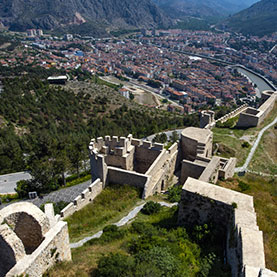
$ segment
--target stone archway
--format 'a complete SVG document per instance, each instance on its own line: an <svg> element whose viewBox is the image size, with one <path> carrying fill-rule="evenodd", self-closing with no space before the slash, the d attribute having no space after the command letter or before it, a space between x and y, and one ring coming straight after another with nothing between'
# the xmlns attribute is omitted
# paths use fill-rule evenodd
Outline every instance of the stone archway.
<svg viewBox="0 0 277 277"><path fill-rule="evenodd" d="M0 212L0 225L2 221L3 222L8 224L8 225L22 242L24 246L26 254L30 254L40 245L43 240L46 233L50 228L49 220L43 212L37 207L30 203L20 203L14 204L4 208Z"/></svg>
<svg viewBox="0 0 277 277"><path fill-rule="evenodd" d="M6 276L6 275L10 270L13 266L14 267L18 260L24 257L25 255L24 247L21 241L7 224L4 224L0 225L0 277Z"/></svg>
<svg viewBox="0 0 277 277"><path fill-rule="evenodd" d="M10 216L13 220L16 219L15 224L13 229L16 234L21 240L24 246L26 253L26 254L30 254L40 245L44 238L43 234L42 233L41 227L37 221L30 215L26 213L17 213ZM10 218L8 216L5 221L10 222Z"/></svg>

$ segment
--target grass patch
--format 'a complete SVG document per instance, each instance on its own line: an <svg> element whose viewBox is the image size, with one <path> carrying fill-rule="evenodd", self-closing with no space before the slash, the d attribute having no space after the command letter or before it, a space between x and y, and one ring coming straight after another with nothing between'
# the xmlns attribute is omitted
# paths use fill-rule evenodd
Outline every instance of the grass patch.
<svg viewBox="0 0 277 277"><path fill-rule="evenodd" d="M136 219L132 224L119 228L112 226L105 227L105 232L101 238L92 240L86 243L83 247L72 250L73 261L68 263L62 263L57 265L44 275L49 276L93 276L97 277L104 276L128 276L140 277L151 276L155 277L208 276L230 276L229 268L222 265L214 247L215 242L201 235L210 231L206 228L197 225L192 233L188 233L185 228L177 226L177 219L178 207L168 208L163 206L159 212L151 215L147 215L139 213Z"/></svg>
<svg viewBox="0 0 277 277"><path fill-rule="evenodd" d="M266 131L263 136L250 164L250 169L254 171L259 172L275 175L277 175L277 145L276 147L277 139L277 128L276 130L274 126L273 127Z"/></svg>
<svg viewBox="0 0 277 277"><path fill-rule="evenodd" d="M227 158L236 157L237 159L237 166L242 166L247 157L249 153L251 148L246 148L242 146L243 141L237 138L232 132L232 130L228 129L226 130L222 128L213 128L214 136L214 143L218 143L219 147L218 151L216 155L223 156L221 157Z"/></svg>
<svg viewBox="0 0 277 277"><path fill-rule="evenodd" d="M251 147L243 147L244 140L243 136L251 136L251 141L255 141L259 131L273 121L277 115L277 104L275 104L274 108L269 114L261 125L257 127L245 129L227 128L219 128L215 127L212 130L214 134L214 143L219 143L219 150L217 155L227 158L233 157L237 157L237 166L242 166L244 163L250 151ZM267 173L272 173L275 169L274 164L270 164ZM259 154L262 154L263 150L260 150L260 153L256 153L254 157L258 162L260 158ZM266 168L267 161L264 157L262 162L264 165L260 168ZM271 143L271 147L273 147L272 142Z"/></svg>
<svg viewBox="0 0 277 277"><path fill-rule="evenodd" d="M263 231L264 244L265 252L266 263L266 267L274 271L277 271L277 234L276 230L277 222L277 180L273 178L266 178L251 174L247 174L242 178L237 177L224 181L220 181L217 183L221 186L251 195L254 197L254 201L255 211L257 215L257 222L259 229Z"/></svg>
<svg viewBox="0 0 277 277"><path fill-rule="evenodd" d="M67 220L69 228L70 240L75 242L85 237L95 233L100 230L104 228L105 225L115 222L121 218L139 201L140 191L133 187L125 185L123 186L117 185L113 185L107 187L95 198L93 202L71 216Z"/></svg>

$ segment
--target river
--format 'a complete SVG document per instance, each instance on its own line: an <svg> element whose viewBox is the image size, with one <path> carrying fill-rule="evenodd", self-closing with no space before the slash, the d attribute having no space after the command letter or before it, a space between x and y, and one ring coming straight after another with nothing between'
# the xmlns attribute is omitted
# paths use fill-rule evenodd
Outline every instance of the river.
<svg viewBox="0 0 277 277"><path fill-rule="evenodd" d="M263 80L263 79L256 75L240 67L236 67L237 71L249 78L251 81L252 82L257 85L257 92L256 96L260 98L261 96L261 92L265 91L266 90L272 90L272 87Z"/></svg>

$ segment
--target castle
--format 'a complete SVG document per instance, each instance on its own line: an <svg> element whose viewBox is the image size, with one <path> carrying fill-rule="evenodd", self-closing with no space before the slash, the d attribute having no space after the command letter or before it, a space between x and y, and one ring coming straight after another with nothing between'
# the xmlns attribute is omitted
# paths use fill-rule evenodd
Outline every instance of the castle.
<svg viewBox="0 0 277 277"><path fill-rule="evenodd" d="M212 155L213 132L207 128L188 127L182 131L180 140L166 149L163 144L133 138L132 135L125 137L108 136L92 139L89 146L92 182L73 202L69 204L61 211L61 215L54 216L52 204L45 205L45 213L30 203L19 203L10 205L0 211L0 261L0 276L12 276L26 273L30 276L39 276L57 261L66 261L71 259L67 227L63 219L71 215L93 201L109 183L126 184L140 188L144 199L167 188L174 173L180 171L180 182L182 186L181 200L179 204L178 219L179 224L185 226L213 222L225 235L226 260L231 267L233 277L277 277L277 273L265 269L263 235L257 224L253 201L253 197L214 185L219 178L226 179L233 176L236 162L235 158L226 159Z"/></svg>

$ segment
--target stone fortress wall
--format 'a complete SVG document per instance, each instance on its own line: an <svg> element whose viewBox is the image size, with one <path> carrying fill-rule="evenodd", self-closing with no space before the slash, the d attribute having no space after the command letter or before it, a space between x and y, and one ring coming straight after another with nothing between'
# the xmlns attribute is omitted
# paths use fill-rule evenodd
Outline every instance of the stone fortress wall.
<svg viewBox="0 0 277 277"><path fill-rule="evenodd" d="M100 194L101 193L103 189L103 185L100 179L96 179L93 183L78 196L74 199L74 201L70 203L62 210L60 215L62 220L63 219L64 219L71 215L75 212L81 209L94 200L96 196Z"/></svg>
<svg viewBox="0 0 277 277"><path fill-rule="evenodd" d="M167 151L162 144L136 139L131 136L125 137L112 137L108 136L91 140L89 147L92 179L92 184L61 211L61 215L54 216L53 205L48 203L45 207L45 213L30 203L19 203L10 205L0 211L0 276L12 276L22 274L29 274L29 276L39 276L57 261L66 261L71 259L68 234L67 223L62 220L92 202L109 183L127 184L141 188L143 192L141 197L145 199L155 193L164 190L176 169L181 171L180 183L183 184L182 198L179 204L178 220L181 225L194 224L202 224L212 220L226 237L226 246L227 260L232 269L232 276L261 277L277 277L276 273L265 269L265 262L262 232L258 229L253 203L253 197L213 185L219 178L226 179L233 176L236 162L236 158L226 159L212 155L212 147L213 133L208 129L190 127L183 130L179 143L174 143Z"/></svg>
<svg viewBox="0 0 277 277"><path fill-rule="evenodd" d="M264 120L265 118L268 114L273 108L277 99L277 91L264 91L261 98L262 104L258 109L252 108L248 108L243 112L240 115L237 125L237 127L242 128L246 128L259 126Z"/></svg>
<svg viewBox="0 0 277 277"><path fill-rule="evenodd" d="M201 111L200 116L200 128L211 129L215 126L217 122L219 122L223 123L232 118L240 114L245 111L248 107L248 105L246 104L241 105L241 106L227 114L216 120L214 118L214 112L212 111L207 110Z"/></svg>
<svg viewBox="0 0 277 277"><path fill-rule="evenodd" d="M185 226L208 223L212 222L223 234L226 234L226 249L227 263L231 266L232 276L253 277L276 277L277 273L271 271L265 268L265 260L264 253L263 236L262 232L257 225L256 214L254 210L253 197L214 185L189 177L183 186L181 200L179 206L178 218L179 224Z"/></svg>
<svg viewBox="0 0 277 277"><path fill-rule="evenodd" d="M178 151L178 144L176 143L168 150L164 149L163 144L155 143L147 141L135 139L130 135L127 137L114 137L107 136L103 139L102 137L91 140L89 147L90 151L90 158L92 179L100 178L104 188L108 183L127 184L141 188L143 191L143 198L146 198L156 192L160 192L165 185L167 184L168 180L175 170Z"/></svg>
<svg viewBox="0 0 277 277"><path fill-rule="evenodd" d="M26 275L35 277L40 276L49 268L59 261L71 261L71 252L69 244L69 239L67 223L60 220L59 216L54 216L53 204L45 204L45 214L36 206L27 202L22 202L8 205L0 211L0 276L13 276Z"/></svg>
<svg viewBox="0 0 277 277"><path fill-rule="evenodd" d="M185 128L181 134L182 164L180 181L182 185L188 177L192 177L200 180L213 183L217 182L218 178L226 179L233 176L236 163L236 159L234 158L227 159L220 157L212 156L212 151L213 133L208 129L202 129L193 127Z"/></svg>

